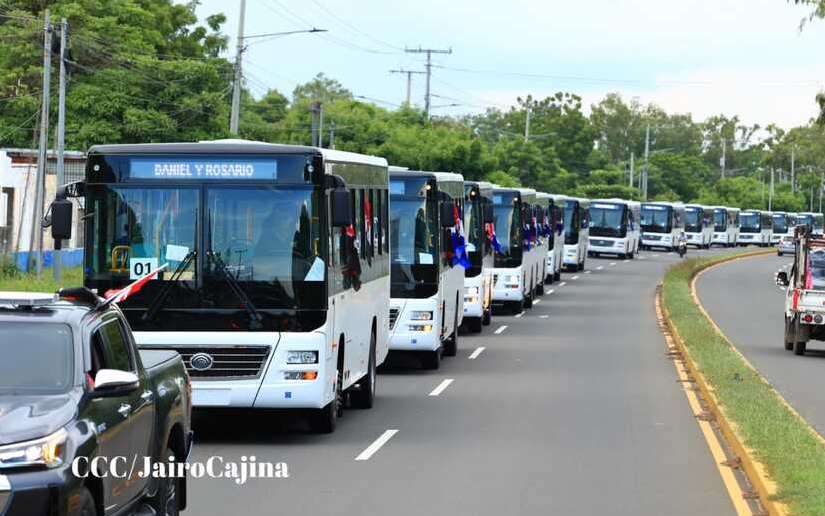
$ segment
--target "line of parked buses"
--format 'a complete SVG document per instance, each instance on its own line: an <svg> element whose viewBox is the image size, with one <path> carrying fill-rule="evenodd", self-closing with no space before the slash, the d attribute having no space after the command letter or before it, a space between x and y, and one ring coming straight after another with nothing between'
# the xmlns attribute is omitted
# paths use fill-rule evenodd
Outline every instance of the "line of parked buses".
<svg viewBox="0 0 825 516"><path fill-rule="evenodd" d="M85 182L61 188L52 209L52 228L72 228L71 196L84 199L85 251L84 284L101 292L113 291L152 273L155 277L120 305L142 349L173 349L181 354L191 377L194 407L284 409L302 413L317 432L332 432L344 406L372 408L377 388L377 370L391 352L415 354L424 368L439 369L443 357L458 353L460 327L475 333L490 324L494 306L518 314L564 272L583 270L588 256L607 254L632 260L641 248L675 249L683 232L696 247L744 244L770 245L793 226L790 214L660 202L642 203L618 199L584 199L466 180L460 174L391 168L383 158L318 148L226 140L195 143L95 146L89 151ZM822 228L822 214L803 213L795 216Z"/></svg>

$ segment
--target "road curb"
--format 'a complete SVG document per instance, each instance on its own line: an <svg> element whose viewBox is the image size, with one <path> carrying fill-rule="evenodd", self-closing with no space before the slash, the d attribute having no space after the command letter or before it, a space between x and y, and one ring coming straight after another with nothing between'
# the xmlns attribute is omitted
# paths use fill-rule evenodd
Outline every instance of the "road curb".
<svg viewBox="0 0 825 516"><path fill-rule="evenodd" d="M790 514L788 507L784 504L775 500L777 493L777 484L768 476L766 467L755 458L754 451L745 445L734 423L728 420L714 392L692 358L688 349L670 317L669 312L662 299L662 283L657 289L657 302L661 307L666 327L670 334L674 343L684 359L685 364L719 426L720 431L730 447L740 460L742 468L756 491L762 506L769 516L786 516ZM774 250L761 250L740 255L732 256L707 265L696 271L690 279L689 287L693 299L705 317L724 340L744 361L746 366L760 374L756 370L724 335L699 302L695 292L696 279L705 271L717 266L733 261L770 254ZM786 401L771 387L775 394L786 406L790 408ZM758 376L769 385L763 376ZM792 411L796 416L801 418L796 411Z"/></svg>

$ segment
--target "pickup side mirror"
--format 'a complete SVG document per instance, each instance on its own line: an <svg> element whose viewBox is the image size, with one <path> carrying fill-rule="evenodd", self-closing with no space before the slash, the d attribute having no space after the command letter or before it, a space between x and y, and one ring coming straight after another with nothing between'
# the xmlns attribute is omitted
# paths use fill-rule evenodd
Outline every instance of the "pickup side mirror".
<svg viewBox="0 0 825 516"><path fill-rule="evenodd" d="M454 218L453 203L444 202L440 204L440 223L441 227L446 228L450 228L455 226L455 220Z"/></svg>
<svg viewBox="0 0 825 516"><path fill-rule="evenodd" d="M352 224L352 217L351 200L349 192L346 188L336 188L332 193L332 220L331 222L333 227L346 227Z"/></svg>
<svg viewBox="0 0 825 516"><path fill-rule="evenodd" d="M775 280L776 284L781 287L787 287L790 283L788 275L786 271L780 271L776 273Z"/></svg>
<svg viewBox="0 0 825 516"><path fill-rule="evenodd" d="M131 372L111 369L102 369L97 372L95 380L95 386L94 395L100 397L120 396L135 391L139 386L139 379L137 375Z"/></svg>
<svg viewBox="0 0 825 516"><path fill-rule="evenodd" d="M72 237L73 214L73 207L71 201L63 199L53 201L51 205L51 216L50 221L52 238L56 241L68 240Z"/></svg>

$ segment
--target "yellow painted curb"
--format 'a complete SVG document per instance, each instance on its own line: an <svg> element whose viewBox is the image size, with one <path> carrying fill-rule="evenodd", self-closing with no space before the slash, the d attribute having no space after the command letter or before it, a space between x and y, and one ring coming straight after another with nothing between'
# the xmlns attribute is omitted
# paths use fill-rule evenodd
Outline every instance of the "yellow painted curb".
<svg viewBox="0 0 825 516"><path fill-rule="evenodd" d="M681 353L686 366L718 424L722 434L735 454L739 457L743 469L759 497L762 506L770 516L786 516L790 514L787 505L775 500L777 489L775 482L768 476L765 466L755 458L754 452L745 445L735 426L726 416L714 392L692 358L687 347L671 320L666 306L661 301L662 294L661 288L656 291L664 316L664 321L677 348ZM773 250L762 250L754 252L732 256L708 265L696 272L691 279L690 288L694 301L711 324L752 370L757 371L736 349L718 328L698 301L695 292L695 282L700 272L722 264L741 259L773 253ZM774 390L775 395L780 398L785 405L791 408L780 395ZM763 381L769 385L760 375Z"/></svg>

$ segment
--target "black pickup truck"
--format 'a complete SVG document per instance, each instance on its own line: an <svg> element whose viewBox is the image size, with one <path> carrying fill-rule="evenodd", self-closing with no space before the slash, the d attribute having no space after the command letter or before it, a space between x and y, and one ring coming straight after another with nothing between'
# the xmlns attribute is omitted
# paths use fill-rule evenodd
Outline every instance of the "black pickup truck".
<svg viewBox="0 0 825 516"><path fill-rule="evenodd" d="M0 292L0 516L66 515L103 516L127 514L174 515L186 507L186 476L144 475L147 465L176 463L180 467L187 459L191 444L191 392L189 378L179 355L171 351L138 351L128 324L116 304L106 303L86 289L76 289L55 295Z"/></svg>

